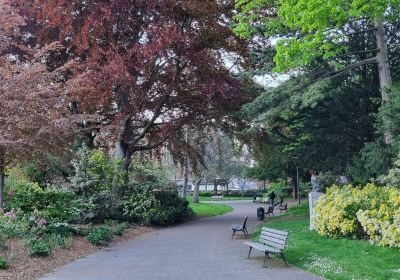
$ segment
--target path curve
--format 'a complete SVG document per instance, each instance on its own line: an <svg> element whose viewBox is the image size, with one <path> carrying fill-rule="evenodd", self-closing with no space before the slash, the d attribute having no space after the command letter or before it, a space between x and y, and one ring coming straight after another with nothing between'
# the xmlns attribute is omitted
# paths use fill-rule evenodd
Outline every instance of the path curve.
<svg viewBox="0 0 400 280"><path fill-rule="evenodd" d="M150 233L142 235L134 239L95 253L86 257L75 261L60 268L56 271L45 276L42 280L164 280L205 280L209 279L218 280L263 280L267 279L280 280L316 280L321 278L292 266L286 268L280 259L272 259L267 261L268 268L262 268L263 254L253 250L252 259L247 259L248 247L243 244L244 239L239 238L231 239L231 224L240 223L245 215L249 216L248 226L250 233L259 222L256 218L256 208L260 206L249 201L225 201L221 203L234 207L233 212L220 216L195 220L184 224L168 228L156 230Z"/></svg>

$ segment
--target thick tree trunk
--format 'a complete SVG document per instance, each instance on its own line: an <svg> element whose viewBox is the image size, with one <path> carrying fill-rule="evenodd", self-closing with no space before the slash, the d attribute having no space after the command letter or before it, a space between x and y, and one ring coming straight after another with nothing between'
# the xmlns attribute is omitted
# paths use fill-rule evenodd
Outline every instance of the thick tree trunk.
<svg viewBox="0 0 400 280"><path fill-rule="evenodd" d="M193 203L199 203L199 187L203 177L202 175L200 178L196 178L196 181L193 192Z"/></svg>
<svg viewBox="0 0 400 280"><path fill-rule="evenodd" d="M382 105L388 102L390 98L388 93L389 89L392 84L389 62L388 52L387 45L387 40L385 32L385 28L382 21L375 21L375 27L376 31L375 31L377 46L379 50L376 57L378 68L380 83L381 95L382 101ZM392 135L388 129L388 124L389 120L383 120L385 127L386 125L385 131L386 131L384 136L386 145L392 143L393 139Z"/></svg>
<svg viewBox="0 0 400 280"><path fill-rule="evenodd" d="M182 192L184 198L185 197L187 196L187 190L189 175L189 161L187 157L185 157L184 162L183 170L184 172L184 176L183 193Z"/></svg>
<svg viewBox="0 0 400 280"><path fill-rule="evenodd" d="M125 147L122 142L123 141L117 141L115 144L114 159L123 161L123 166L116 165L115 168L115 173L116 173L113 179L111 190L111 193L114 199L118 199L118 188L119 183L117 177L118 179L118 173L124 170L127 171L129 167L128 159L126 157L126 151Z"/></svg>
<svg viewBox="0 0 400 280"><path fill-rule="evenodd" d="M3 209L4 205L4 195L5 177L5 154L4 150L0 148L0 209Z"/></svg>

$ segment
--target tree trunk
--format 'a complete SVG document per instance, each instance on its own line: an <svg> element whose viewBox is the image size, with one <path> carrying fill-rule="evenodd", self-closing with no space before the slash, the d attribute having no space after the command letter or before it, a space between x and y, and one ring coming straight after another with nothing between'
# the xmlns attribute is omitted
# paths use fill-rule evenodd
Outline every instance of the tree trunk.
<svg viewBox="0 0 400 280"><path fill-rule="evenodd" d="M193 203L199 203L199 190L200 184L202 180L203 176L200 176L200 178L196 178L196 181L193 192Z"/></svg>
<svg viewBox="0 0 400 280"><path fill-rule="evenodd" d="M119 183L117 177L118 179L118 173L124 170L127 171L130 163L126 157L126 151L125 147L122 142L123 141L117 141L115 144L114 160L122 160L123 162L123 167L116 165L115 168L115 174L112 183L111 189L111 193L114 199L118 199L118 185ZM127 181L127 178L124 179Z"/></svg>
<svg viewBox="0 0 400 280"><path fill-rule="evenodd" d="M296 199L298 198L297 181L297 177L295 173L293 177L292 175L293 192L293 198Z"/></svg>
<svg viewBox="0 0 400 280"><path fill-rule="evenodd" d="M187 157L185 157L184 162L184 176L183 193L183 197L186 197L187 195L187 190L189 175L189 161Z"/></svg>
<svg viewBox="0 0 400 280"><path fill-rule="evenodd" d="M4 205L4 194L5 176L5 154L4 150L0 149L0 209L3 209Z"/></svg>
<svg viewBox="0 0 400 280"><path fill-rule="evenodd" d="M378 67L381 95L383 105L388 102L390 98L389 95L389 89L392 84L389 62L388 52L387 45L387 40L385 32L385 28L382 21L375 21L375 27L376 31L375 31L377 47L379 51L376 56ZM389 144L393 142L393 136L389 130L388 132L388 124L389 120L384 119L385 133L384 137L385 139L385 143Z"/></svg>
<svg viewBox="0 0 400 280"><path fill-rule="evenodd" d="M214 195L217 195L218 191L218 187L217 189L218 184L216 180L214 182Z"/></svg>

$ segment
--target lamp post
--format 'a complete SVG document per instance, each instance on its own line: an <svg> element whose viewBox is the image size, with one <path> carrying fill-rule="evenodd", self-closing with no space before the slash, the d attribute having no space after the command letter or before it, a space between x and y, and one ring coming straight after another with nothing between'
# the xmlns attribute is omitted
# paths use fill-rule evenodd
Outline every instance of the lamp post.
<svg viewBox="0 0 400 280"><path fill-rule="evenodd" d="M299 172L298 159L300 159L296 156L292 157L292 158L294 161L296 168L296 185L297 189L298 203L300 206L301 200L301 195L299 185Z"/></svg>

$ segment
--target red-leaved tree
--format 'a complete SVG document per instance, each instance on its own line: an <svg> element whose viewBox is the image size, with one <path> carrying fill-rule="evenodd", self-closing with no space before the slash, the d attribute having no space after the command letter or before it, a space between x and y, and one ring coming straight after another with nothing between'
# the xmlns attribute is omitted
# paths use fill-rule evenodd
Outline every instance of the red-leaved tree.
<svg viewBox="0 0 400 280"><path fill-rule="evenodd" d="M67 94L77 113L84 114L99 114L103 116L99 123L87 123L86 125L95 125L95 143L113 148L117 157L124 159L127 167L131 157L135 152L155 149L164 143L185 125L212 125L232 122L232 113L248 98L243 96L240 81L232 76L227 66L227 60L232 64L239 64L243 62L244 45L230 30L229 25L234 1L160 0L146 0L114 1L43 0L39 1L24 1L19 7L25 16L32 19L28 33L33 34L32 43L42 45L57 41L67 48L69 58L74 58L81 67L74 72L74 77L67 81Z"/></svg>

